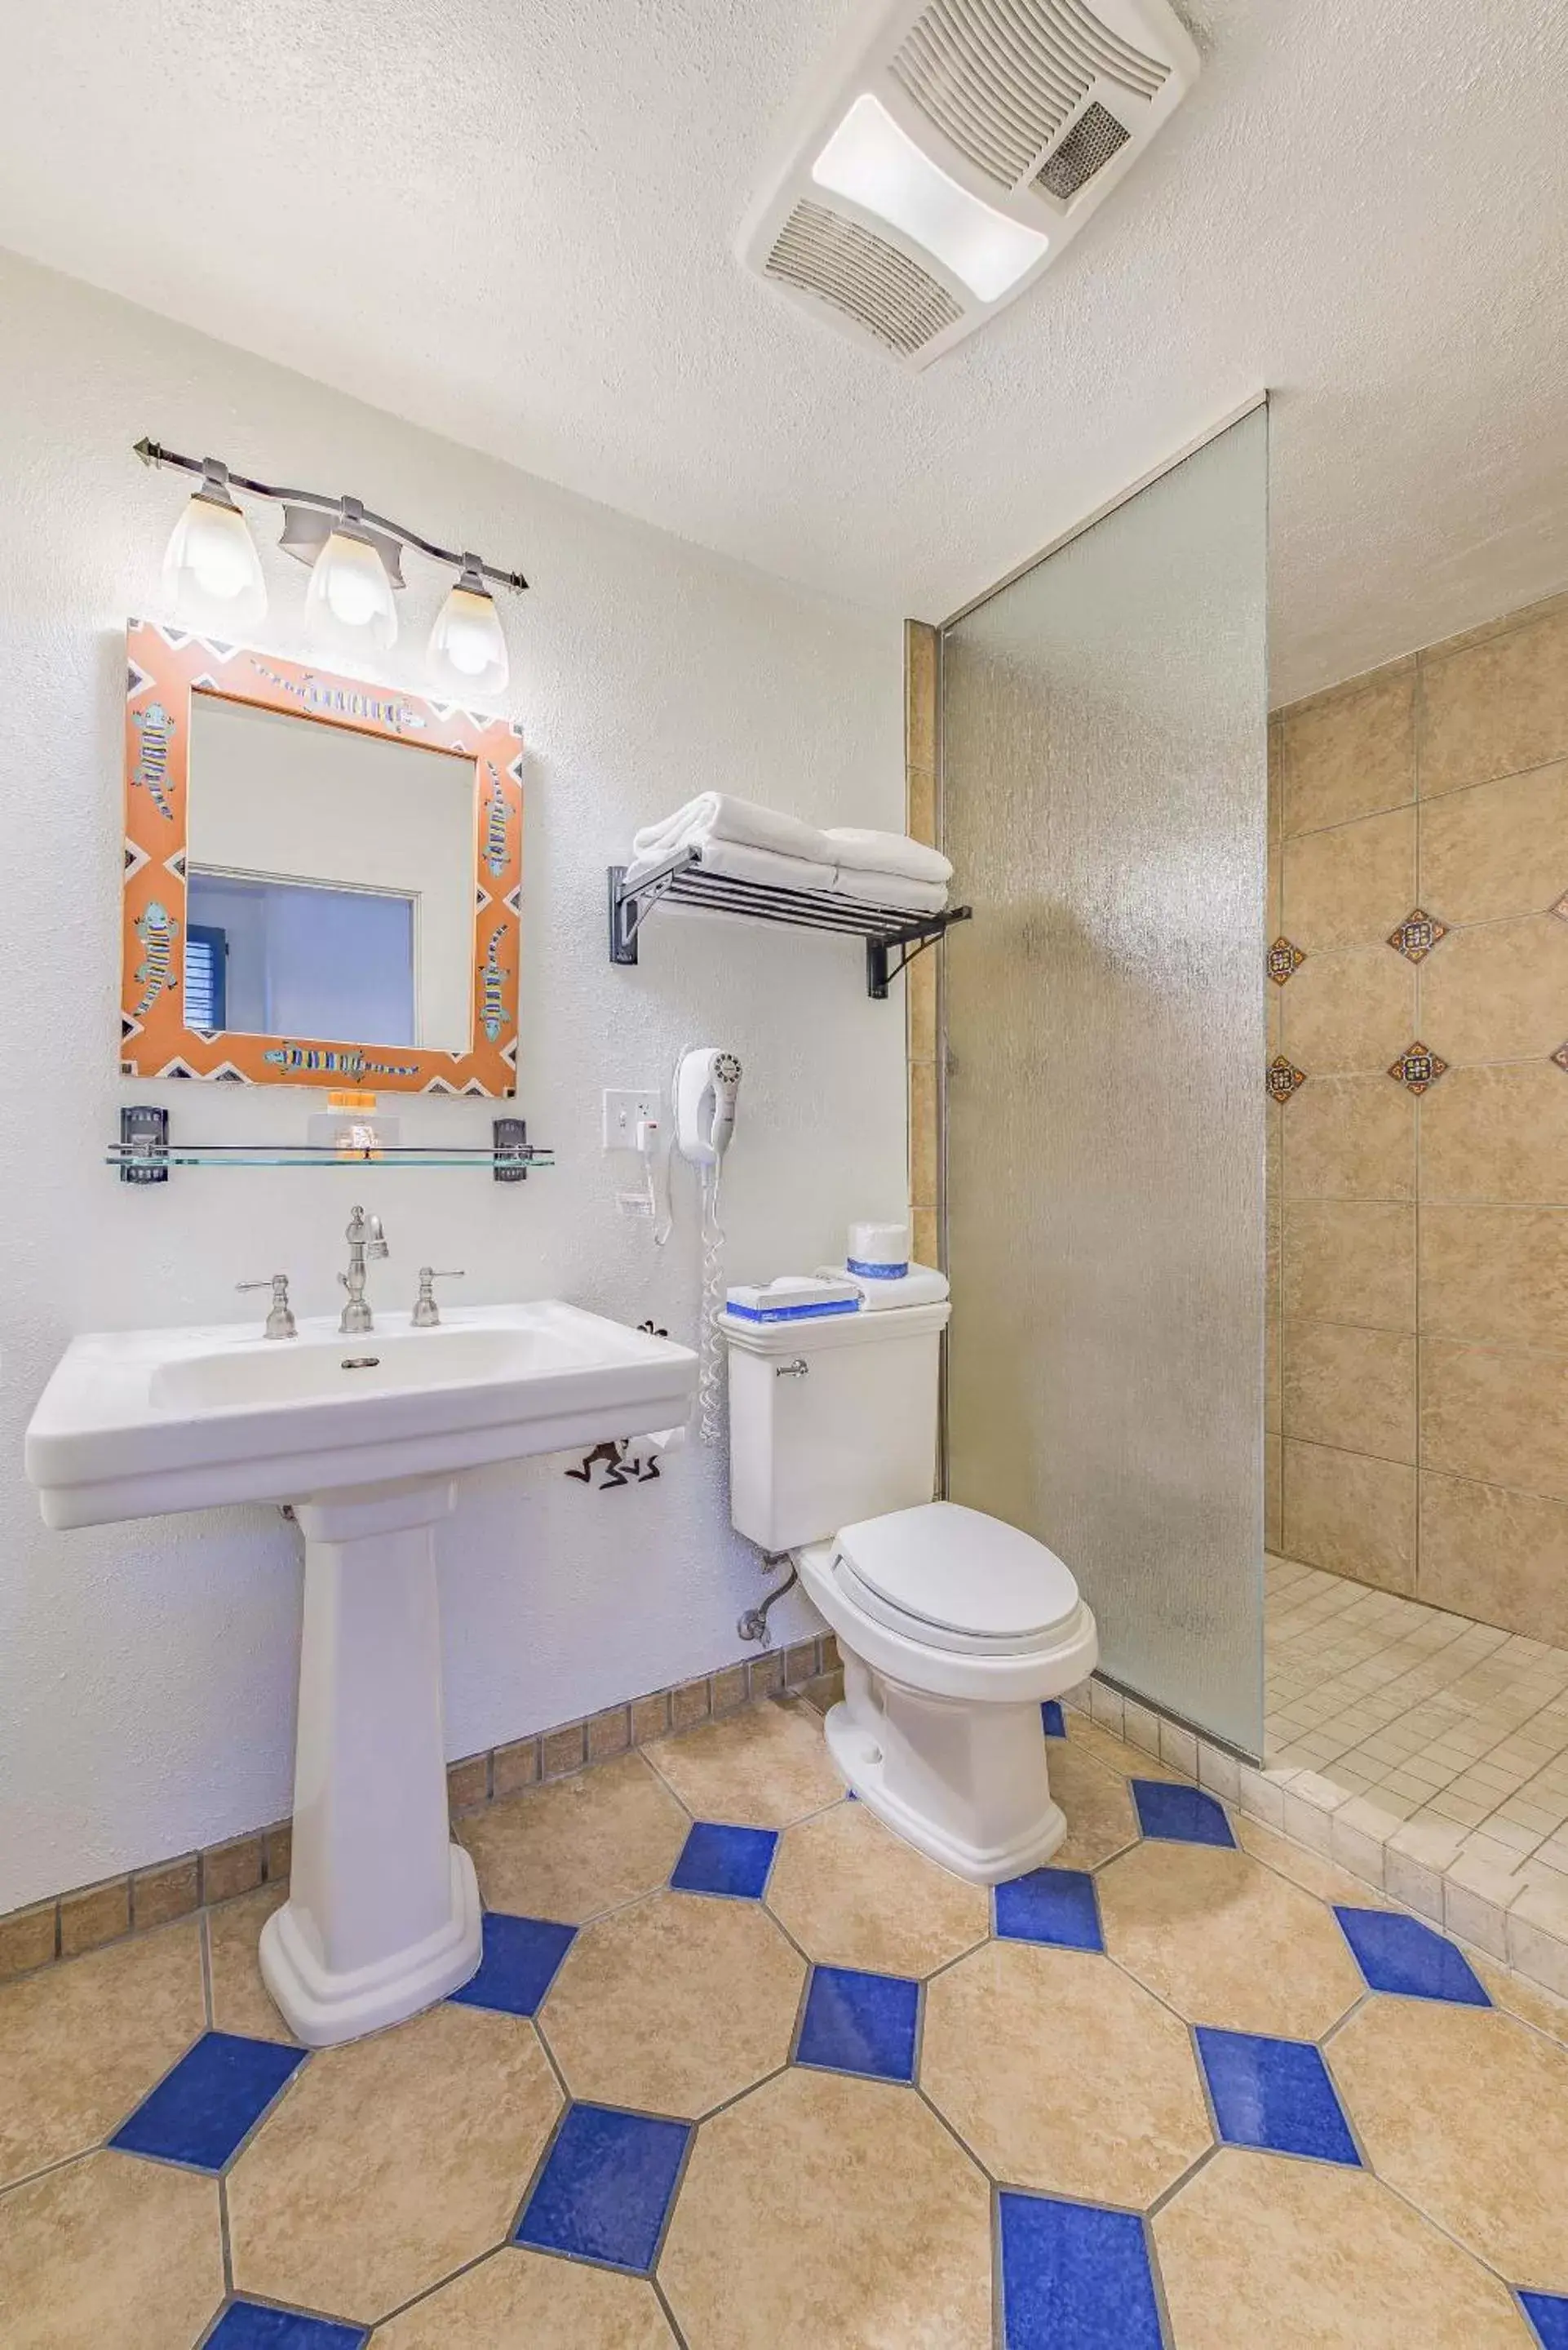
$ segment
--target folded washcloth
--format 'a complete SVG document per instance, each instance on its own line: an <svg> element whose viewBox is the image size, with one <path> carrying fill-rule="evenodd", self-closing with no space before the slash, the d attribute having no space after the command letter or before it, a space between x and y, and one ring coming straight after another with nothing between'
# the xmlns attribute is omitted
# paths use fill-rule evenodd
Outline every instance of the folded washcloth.
<svg viewBox="0 0 1568 2350"><path fill-rule="evenodd" d="M642 827L633 836L633 855L639 863L662 860L684 846L694 846L709 840L723 840L829 867L836 861L821 830L799 819L714 790L698 795L660 822Z"/></svg>
<svg viewBox="0 0 1568 2350"><path fill-rule="evenodd" d="M845 1279L854 1283L860 1294L861 1312L944 1303L949 1299L950 1288L946 1275L937 1270L911 1263L907 1274L894 1279L869 1278L855 1275L842 1267L817 1268L823 1279Z"/></svg>
<svg viewBox="0 0 1568 2350"><path fill-rule="evenodd" d="M868 829L830 827L824 833L832 859L841 869L901 876L917 882L949 884L954 869L950 859L939 851L899 834Z"/></svg>
<svg viewBox="0 0 1568 2350"><path fill-rule="evenodd" d="M913 913L934 913L946 908L949 894L947 883L917 879L899 873L840 868L836 868L834 890L839 896L882 908Z"/></svg>
<svg viewBox="0 0 1568 2350"><path fill-rule="evenodd" d="M724 839L699 839L681 845L697 850L702 870L780 889L830 893L834 886L836 869L830 865ZM670 850L656 854L640 854L627 869L626 886L632 887L664 862Z"/></svg>

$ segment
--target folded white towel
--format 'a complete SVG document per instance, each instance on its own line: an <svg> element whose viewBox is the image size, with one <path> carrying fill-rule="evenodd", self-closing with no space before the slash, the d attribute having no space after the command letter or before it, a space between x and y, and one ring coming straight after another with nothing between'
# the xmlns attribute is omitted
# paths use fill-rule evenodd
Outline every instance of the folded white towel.
<svg viewBox="0 0 1568 2350"><path fill-rule="evenodd" d="M937 850L899 834L868 829L828 827L825 833L830 857L842 870L898 875L917 882L950 884L954 870L950 860Z"/></svg>
<svg viewBox="0 0 1568 2350"><path fill-rule="evenodd" d="M699 795L660 822L641 828L633 837L634 858L640 862L661 860L680 847L708 840L723 840L826 866L836 861L821 830L800 820L715 790Z"/></svg>
<svg viewBox="0 0 1568 2350"><path fill-rule="evenodd" d="M724 839L701 839L682 845L697 849L702 870L781 889L831 893L836 879L835 867ZM627 870L626 886L633 887L665 861L668 851L659 855L640 855Z"/></svg>
<svg viewBox="0 0 1568 2350"><path fill-rule="evenodd" d="M868 1278L857 1275L842 1267L818 1267L823 1278L844 1279L855 1284L861 1295L861 1311L877 1311L947 1302L950 1295L948 1277L940 1271L912 1263L905 1275L891 1279Z"/></svg>
<svg viewBox="0 0 1568 2350"><path fill-rule="evenodd" d="M899 873L837 868L834 888L837 895L886 909L918 913L940 911L947 906L949 892L947 883L917 879Z"/></svg>

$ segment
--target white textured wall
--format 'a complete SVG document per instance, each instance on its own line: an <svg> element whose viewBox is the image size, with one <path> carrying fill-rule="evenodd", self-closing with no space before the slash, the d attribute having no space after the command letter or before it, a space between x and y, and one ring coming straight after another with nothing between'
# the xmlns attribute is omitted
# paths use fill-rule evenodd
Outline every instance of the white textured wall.
<svg viewBox="0 0 1568 2350"><path fill-rule="evenodd" d="M302 1311L329 1307L351 1194L383 1213L394 1254L373 1273L376 1299L407 1305L420 1263L466 1264L472 1300L551 1295L692 1336L697 1279L690 1170L677 1170L680 1224L664 1259L613 1206L614 1166L597 1149L600 1087L659 1080L683 1042L723 1042L746 1064L740 1128L724 1180L732 1278L757 1277L821 1260L851 1216L896 1210L903 1197L902 1007L867 999L857 942L657 916L636 972L607 964L603 869L633 828L701 786L724 785L814 818L897 825L902 808L898 633L719 560L114 299L0 255L5 360L0 378L0 800L5 832L0 1309L0 1908L256 1825L288 1810L300 1577L294 1535L271 1511L240 1510L51 1536L21 1475L24 1426L61 1347L78 1330L239 1316L234 1281L288 1268ZM130 452L140 432L277 480L351 490L431 535L526 568L535 588L510 614L516 709L528 733L520 1103L562 1164L509 1190L477 1173L185 1172L153 1192L123 1189L99 1162L122 1099L160 1094L116 1076L122 619L155 610L161 546L182 496L178 477L143 472ZM441 1543L450 1753L460 1754L715 1666L736 1654L735 1617L759 1586L753 1555L729 1530L721 1457L688 1451L650 1487L590 1494L551 1461L474 1476ZM300 1139L311 1097L296 1090L169 1086L177 1135ZM489 1106L409 1100L405 1139L487 1141ZM275 600L263 641L294 651L306 575L285 557L264 554ZM444 583L418 564L402 606L410 686Z"/></svg>

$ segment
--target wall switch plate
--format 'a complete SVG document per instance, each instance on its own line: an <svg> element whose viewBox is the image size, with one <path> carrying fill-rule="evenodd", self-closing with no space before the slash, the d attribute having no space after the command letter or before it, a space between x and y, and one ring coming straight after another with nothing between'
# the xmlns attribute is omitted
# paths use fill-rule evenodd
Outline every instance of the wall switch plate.
<svg viewBox="0 0 1568 2350"><path fill-rule="evenodd" d="M603 1094L603 1147L606 1150L636 1149L638 1125L644 1120L659 1120L660 1114L659 1088L606 1089Z"/></svg>

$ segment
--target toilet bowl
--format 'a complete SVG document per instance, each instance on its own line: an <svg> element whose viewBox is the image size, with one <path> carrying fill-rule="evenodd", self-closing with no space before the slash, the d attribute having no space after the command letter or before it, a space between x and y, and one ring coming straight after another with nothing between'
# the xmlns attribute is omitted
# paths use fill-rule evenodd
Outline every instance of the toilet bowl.
<svg viewBox="0 0 1568 2350"><path fill-rule="evenodd" d="M1051 1793L1040 1705L1088 1676L1097 1659L1096 1627L1067 1566L1040 1541L981 1512L933 1500L940 1337L950 1312L945 1302L769 1325L726 1314L719 1321L729 1346L732 1522L773 1556L790 1555L807 1595L837 1638L845 1666L845 1697L827 1715L828 1748L854 1793L898 1834L956 1874L979 1883L998 1882L1044 1864L1062 1842L1067 1825Z"/></svg>

